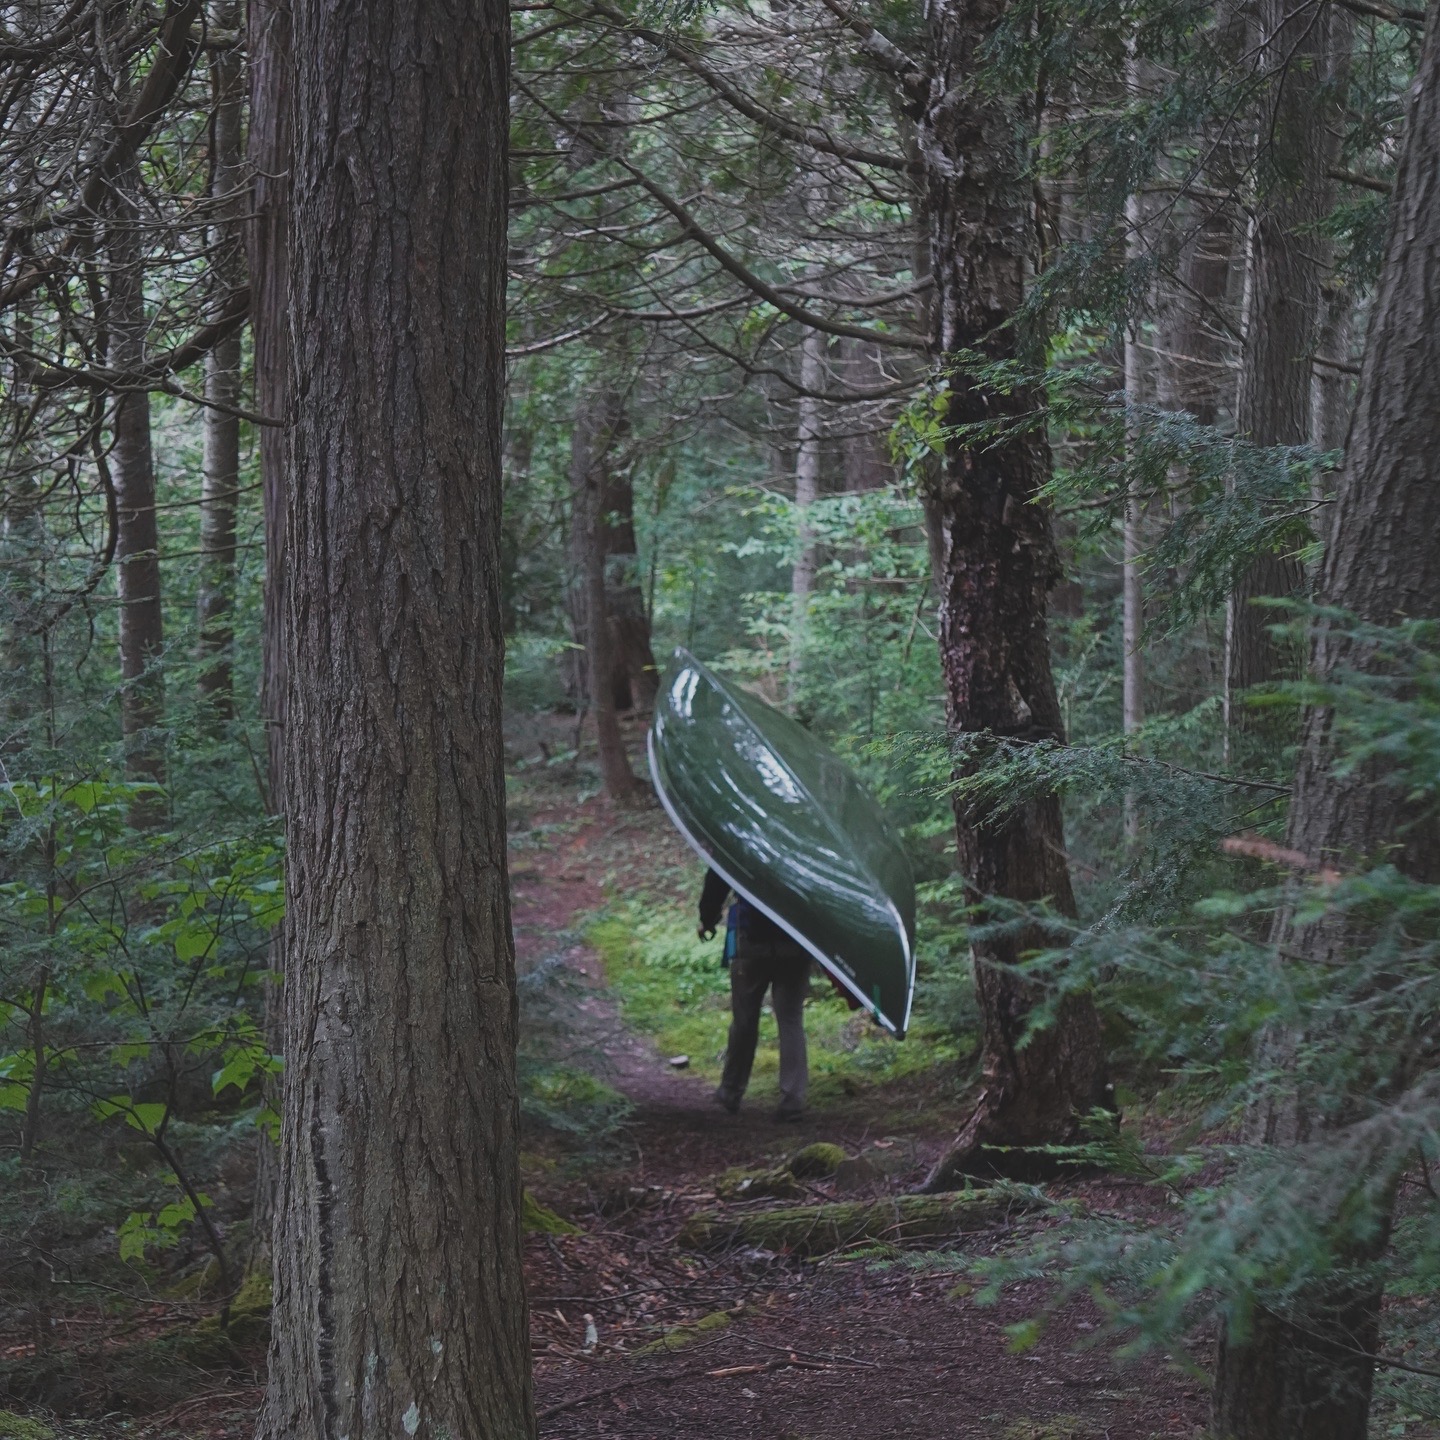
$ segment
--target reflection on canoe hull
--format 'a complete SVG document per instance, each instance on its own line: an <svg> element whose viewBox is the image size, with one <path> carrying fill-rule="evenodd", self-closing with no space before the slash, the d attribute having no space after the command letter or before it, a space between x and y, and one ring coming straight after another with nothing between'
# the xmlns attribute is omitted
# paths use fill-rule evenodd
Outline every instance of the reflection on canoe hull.
<svg viewBox="0 0 1440 1440"><path fill-rule="evenodd" d="M914 985L914 884L909 864L882 811L843 761L792 719L714 673L680 649L659 695L647 748L656 789L672 821L696 851L740 893L790 933L888 1029L902 1037L908 1025Z"/></svg>

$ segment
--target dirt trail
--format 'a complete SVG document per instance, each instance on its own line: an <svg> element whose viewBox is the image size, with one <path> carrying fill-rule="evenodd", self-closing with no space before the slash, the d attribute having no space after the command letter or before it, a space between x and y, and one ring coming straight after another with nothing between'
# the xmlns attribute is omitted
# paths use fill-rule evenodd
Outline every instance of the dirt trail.
<svg viewBox="0 0 1440 1440"><path fill-rule="evenodd" d="M694 886L698 867L655 809L614 812L599 799L578 797L571 781L525 788L515 811L512 863L515 933L523 967L547 960L565 969L570 1007L558 1027L577 1058L586 1058L634 1103L621 1157L610 1170L571 1167L532 1136L526 1178L537 1198L579 1227L578 1232L530 1235L526 1255L537 1404L543 1440L609 1435L635 1440L740 1437L744 1440L870 1440L1138 1440L1200 1436L1206 1408L1204 1386L1155 1357L1119 1371L1101 1349L1081 1350L1097 1318L1081 1305L1059 1316L1027 1354L1009 1353L1007 1327L1036 1313L1044 1295L1033 1287L1012 1289L991 1307L977 1305L963 1274L914 1267L915 1255L807 1259L751 1247L698 1255L679 1242L681 1229L692 1214L727 1204L734 1214L780 1202L718 1200L715 1181L729 1168L774 1165L815 1139L838 1143L851 1158L836 1176L803 1182L802 1201L865 1200L906 1192L923 1176L955 1118L919 1081L865 1086L816 1106L798 1125L779 1125L762 1102L734 1117L712 1105L709 1084L691 1071L675 1071L648 1040L627 1030L581 931L616 887L634 894L638 876L678 894ZM193 1372L195 1388L130 1419L65 1422L56 1434L90 1440L242 1440L251 1433L263 1386L264 1336L257 1334L227 1369ZM1153 1202L1143 1190L1095 1182L1069 1187L1097 1209L1132 1212ZM1011 1224L998 1224L955 1247L957 1259L995 1253L1014 1237ZM158 1334L187 1322L169 1309L153 1322Z"/></svg>
<svg viewBox="0 0 1440 1440"><path fill-rule="evenodd" d="M879 1435L907 1440L1135 1440L1200 1436L1205 1415L1204 1387L1157 1358L1118 1371L1104 1353L1076 1349L1096 1325L1084 1307L1071 1307L1027 1354L1010 1354L1006 1327L1034 1314L1043 1294L1032 1288L1007 1293L995 1306L979 1307L960 1276L850 1259L810 1261L754 1250L693 1256L676 1239L690 1213L715 1206L714 1180L727 1167L771 1164L813 1140L833 1141L863 1160L847 1178L810 1185L811 1200L876 1197L912 1187L944 1138L915 1129L887 1097L865 1096L812 1111L800 1124L781 1126L760 1109L731 1117L711 1104L708 1086L688 1072L674 1072L648 1041L627 1032L610 998L600 991L599 959L574 936L577 924L604 901L601 875L624 869L632 851L664 844L654 815L616 816L596 799L568 809L564 835L535 853L517 855L514 895L517 949L531 963L562 937L564 964L583 984L576 1027L590 1031L611 1066L609 1077L637 1106L628 1130L631 1158L613 1174L539 1191L584 1228L580 1235L531 1237L528 1259L538 1408L544 1440L583 1436L666 1437L736 1436L783 1440ZM1093 1203L1119 1209L1146 1203L1124 1187L1083 1188ZM972 1237L964 1253L987 1254L1006 1242L1003 1233ZM635 1353L666 1335L674 1349ZM585 1351L587 1316L595 1328L595 1347Z"/></svg>

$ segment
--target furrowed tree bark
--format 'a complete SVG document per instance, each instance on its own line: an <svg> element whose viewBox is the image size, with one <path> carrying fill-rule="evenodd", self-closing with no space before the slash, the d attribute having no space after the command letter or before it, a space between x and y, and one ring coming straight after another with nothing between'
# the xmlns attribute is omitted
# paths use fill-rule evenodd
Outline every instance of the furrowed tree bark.
<svg viewBox="0 0 1440 1440"><path fill-rule="evenodd" d="M1336 494L1316 599L1381 625L1405 618L1440 618L1440 567L1434 537L1440 533L1440 488L1434 484L1434 458L1440 448L1440 414L1434 403L1434 377L1440 364L1440 104L1440 37L1431 23L1411 100L1407 143L1394 188L1384 266L1367 339L1343 470ZM1300 1295L1284 1314L1261 1308L1251 1328L1221 1335L1214 1392L1214 1429L1226 1440L1364 1440L1382 1295L1379 1279L1365 1266L1382 1250L1388 1225L1388 1188L1360 1231L1346 1204L1331 1219L1342 1264L1329 1282ZM1305 714L1286 845L1311 857L1341 863L1387 853L1403 872L1426 884L1440 883L1440 831L1434 816L1406 803L1369 768L1340 772L1329 711L1316 707ZM1313 630L1309 663L1320 677L1346 670L1375 671L1380 660L1330 622L1319 620ZM1281 917L1276 942L1318 964L1348 941L1342 923L1293 924ZM1265 1139L1282 1144L1325 1138L1300 1098L1262 1117Z"/></svg>
<svg viewBox="0 0 1440 1440"><path fill-rule="evenodd" d="M940 601L940 644L950 730L1025 740L1063 739L1063 726L1051 668L1046 622L1047 592L1061 574L1047 507L1035 500L1051 464L1043 428L1031 424L997 444L973 447L951 439L927 502ZM1036 237L1023 120L1018 105L975 84L982 48L1004 13L1004 0L935 0L928 14L934 71L919 134L931 228L934 352L941 362L965 350L999 361L1023 354L1015 323L1034 264ZM974 1112L926 1183L936 1190L969 1173L1039 1174L1054 1163L1025 1149L1078 1138L1080 1118L1108 1097L1098 1016L1087 996L1066 1000L1054 1025L1020 1046L1038 992L1010 969L1034 940L1024 935L973 942L973 959L985 1065L985 1089ZM972 897L1050 902L1064 913L1074 913L1059 800L1051 794L1002 816L957 803L959 858ZM1044 397L1025 386L1005 395L957 372L950 379L949 425L1034 415Z"/></svg>
<svg viewBox="0 0 1440 1440"><path fill-rule="evenodd" d="M260 414L281 419L288 417L290 350L288 237L292 151L293 62L289 0L250 0L247 11L249 110L248 159L252 180L246 237L252 299L251 328L256 409ZM257 428L265 538L260 710L265 728L269 813L285 814L284 735L286 671L284 627L285 597L287 434L280 427ZM253 1264L268 1264L278 1182L278 1151L265 1133L261 1132L252 1213ZM271 935L265 1005L265 1034L271 1053L283 1054L283 1002L284 920ZM281 1102L279 1083L272 1078L266 1082L266 1100L278 1110Z"/></svg>
<svg viewBox="0 0 1440 1440"><path fill-rule="evenodd" d="M1263 40L1261 62L1273 72L1261 118L1260 189L1252 224L1244 355L1237 402L1237 434L1258 446L1303 445L1310 441L1312 361L1320 318L1323 276L1315 255L1316 231L1331 207L1331 169L1340 117L1326 72L1335 44L1348 44L1349 29L1338 6L1312 12L1283 0L1260 0L1259 18ZM1253 732L1264 738L1275 726L1259 726L1238 698L1245 689L1293 674L1298 660L1268 633L1278 617L1255 601L1299 595L1305 579L1301 559L1283 543L1253 559L1237 581L1227 607L1225 704L1227 733L1234 738Z"/></svg>
<svg viewBox="0 0 1440 1440"><path fill-rule="evenodd" d="M527 1440L535 1434L523 1278L515 1045L517 1017L506 864L501 709L503 663L499 562L507 175L508 12L497 0L299 1L294 5L295 131L291 293L296 387L287 536L287 1057L270 1383L258 1433L265 1440Z"/></svg>
<svg viewBox="0 0 1440 1440"><path fill-rule="evenodd" d="M636 794L638 786L626 753L615 701L613 646L605 583L606 568L603 503L610 458L624 422L623 398L608 387L597 395L587 394L579 401L572 428L570 470L572 505L572 539L577 585L576 609L585 652L587 688L596 731L598 759L605 793L613 800L624 801Z"/></svg>
<svg viewBox="0 0 1440 1440"><path fill-rule="evenodd" d="M115 557L118 599L118 640L121 677L120 716L127 779L164 788L167 776L164 734L165 706L163 663L164 635L149 394L139 390L121 394L115 402L111 461L117 505ZM133 162L118 173L112 192L108 248L111 271L108 321L110 366L125 371L142 369L146 358L148 326L144 292L144 246L138 200L139 174ZM130 822L140 829L160 829L169 815L165 794L153 791L138 796L131 807Z"/></svg>
<svg viewBox="0 0 1440 1440"><path fill-rule="evenodd" d="M238 328L213 347L205 358L204 395L212 408L205 410L200 534L201 558L197 611L200 667L199 686L212 730L233 716L233 611L236 564L236 505L239 480L242 337ZM238 49L217 50L211 61L213 147L211 197L215 210L208 241L214 255L211 264L216 292L222 302L245 285L245 268L239 224L243 211L242 122L245 77ZM239 13L237 5L223 3L212 6L213 23L225 32L238 29Z"/></svg>

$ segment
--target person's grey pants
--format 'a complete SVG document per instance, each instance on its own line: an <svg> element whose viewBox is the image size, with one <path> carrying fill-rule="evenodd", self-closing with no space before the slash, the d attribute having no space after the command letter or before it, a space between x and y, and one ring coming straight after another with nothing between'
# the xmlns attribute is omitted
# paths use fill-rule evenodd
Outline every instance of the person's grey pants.
<svg viewBox="0 0 1440 1440"><path fill-rule="evenodd" d="M808 1068L803 1009L808 987L810 958L793 945L744 946L743 942L730 967L732 1017L719 1095L731 1107L737 1106L747 1087L756 1051L762 1007L767 988L772 992L772 1006L778 1026L780 1057L780 1113L797 1114L804 1109L808 1082Z"/></svg>

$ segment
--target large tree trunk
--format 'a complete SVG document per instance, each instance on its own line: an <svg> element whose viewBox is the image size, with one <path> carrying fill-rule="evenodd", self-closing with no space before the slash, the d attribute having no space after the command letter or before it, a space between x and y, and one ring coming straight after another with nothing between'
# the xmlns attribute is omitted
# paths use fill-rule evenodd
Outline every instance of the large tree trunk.
<svg viewBox="0 0 1440 1440"><path fill-rule="evenodd" d="M205 411L201 511L201 562L197 609L200 661L199 687L212 725L233 717L233 611L236 564L236 502L239 482L242 337L238 329L217 344L205 357L204 393L211 407ZM244 284L245 268L239 222L243 214L242 129L244 73L238 48L217 50L211 62L213 118L212 199L215 214L208 238L217 307ZM239 7L227 1L210 7L214 23L223 31L238 30Z"/></svg>
<svg viewBox="0 0 1440 1440"><path fill-rule="evenodd" d="M284 420L288 414L290 347L288 284L288 236L292 150L293 65L289 0L249 0L247 19L249 102L248 161L252 173L251 220L247 228L255 400L256 411L273 420ZM259 427L258 440L264 515L265 555L260 708L266 736L268 805L272 814L284 815L284 727L286 672L284 632L285 586L286 433L278 424ZM267 1136L261 1133L252 1215L255 1263L268 1260L278 1181L278 1152ZM282 981L284 946L284 921L271 935L265 1007L265 1035L271 1052L284 1054ZM267 1081L267 1101L279 1107L278 1085Z"/></svg>
<svg viewBox="0 0 1440 1440"><path fill-rule="evenodd" d="M940 602L940 642L950 730L1028 740L1064 738L1046 630L1047 591L1060 575L1048 508L1034 501L1051 465L1047 440L1033 427L997 445L971 449L952 439L928 499ZM1020 107L975 84L981 49L1005 10L1003 0L935 0L928 14L935 70L919 140L927 177L935 290L932 314L937 358L968 349L998 361L1017 355L1016 319L1032 267L1036 236ZM977 1170L1033 1175L1052 1162L1023 1148L1067 1142L1079 1136L1078 1119L1108 1098L1099 1023L1088 997L1065 1001L1055 1025L1020 1046L1037 993L1010 969L1032 940L1022 934L974 942L975 987L982 1017L986 1088L973 1115L927 1182L936 1189ZM1002 818L957 805L959 858L972 895L1022 901L1048 899L1065 914L1074 911L1058 797L1051 795L1030 802ZM958 375L950 380L949 424L1032 414L1044 398L1026 387L1004 395ZM1022 1147L1005 1153L985 1150L990 1146Z"/></svg>
<svg viewBox="0 0 1440 1440"><path fill-rule="evenodd" d="M167 774L164 737L165 701L163 665L164 635L149 394L141 390L120 395L114 408L112 460L117 520L115 555L119 606L118 637L122 687L120 711L126 774L129 780L164 787ZM144 250L138 201L139 173L132 163L117 176L113 191L113 216L109 238L109 259L112 271L108 313L110 365L123 372L144 369L148 325L144 293ZM149 792L132 804L131 820L138 828L158 828L166 822L169 807L163 793Z"/></svg>
<svg viewBox="0 0 1440 1440"><path fill-rule="evenodd" d="M613 800L626 800L636 792L636 781L625 750L614 686L614 647L606 590L605 518L603 507L611 459L624 419L623 398L609 388L581 397L572 425L570 471L572 506L572 546L576 576L576 615L586 662L586 681L596 732L598 757L604 789Z"/></svg>
<svg viewBox="0 0 1440 1440"><path fill-rule="evenodd" d="M508 11L496 0L471 3L297 0L293 8L296 106L291 291L298 393L288 515L286 796L288 853L287 1054L270 1383L258 1434L265 1440L461 1440L534 1436L522 1246L515 1051L517 1015L506 864L501 708L503 656L499 595L508 63Z"/></svg>
<svg viewBox="0 0 1440 1440"><path fill-rule="evenodd" d="M1327 6L1313 13L1286 0L1260 0L1259 19L1262 35L1261 63L1272 72L1261 117L1260 185L1251 232L1244 356L1237 403L1237 433L1258 446L1302 445L1310 441L1312 361L1320 318L1323 276L1315 254L1316 233L1332 202L1328 170L1333 164L1340 117L1326 72L1335 46L1349 43L1349 24L1335 20L1340 8ZM1298 659L1270 636L1276 615L1255 603L1260 598L1298 595L1305 579L1299 554L1281 552L1258 555L1237 580L1227 612L1225 697L1227 730L1234 737L1256 728L1238 699L1244 689L1293 674Z"/></svg>
<svg viewBox="0 0 1440 1440"><path fill-rule="evenodd" d="M1316 592L1321 605L1345 609L1372 623L1440 616L1440 564L1436 563L1435 538L1440 532L1440 488L1434 484L1434 458L1440 447L1440 414L1434 403L1434 376L1440 372L1440 322L1434 298L1440 291L1440 40L1431 24L1412 97L1407 145L1395 184L1384 267L1367 341L1353 420ZM1381 1291L1365 1265L1383 1244L1384 1220L1374 1233L1347 1248L1353 1270L1343 1269L1321 1290L1300 1295L1283 1316L1263 1310L1247 1333L1222 1337L1215 1387L1215 1430L1226 1440L1364 1440ZM1330 713L1316 708L1306 714L1286 844L1308 856L1342 861L1387 851L1405 873L1430 885L1440 881L1440 831L1433 816L1406 805L1369 770L1339 770ZM1311 667L1317 675L1376 668L1377 659L1358 643L1321 619L1312 634ZM1294 926L1280 921L1278 943L1320 965L1348 938L1339 922ZM1276 1140L1323 1139L1300 1099L1287 1116L1271 1116L1265 1129ZM1333 1214L1338 1252L1347 1254L1345 1220Z"/></svg>

